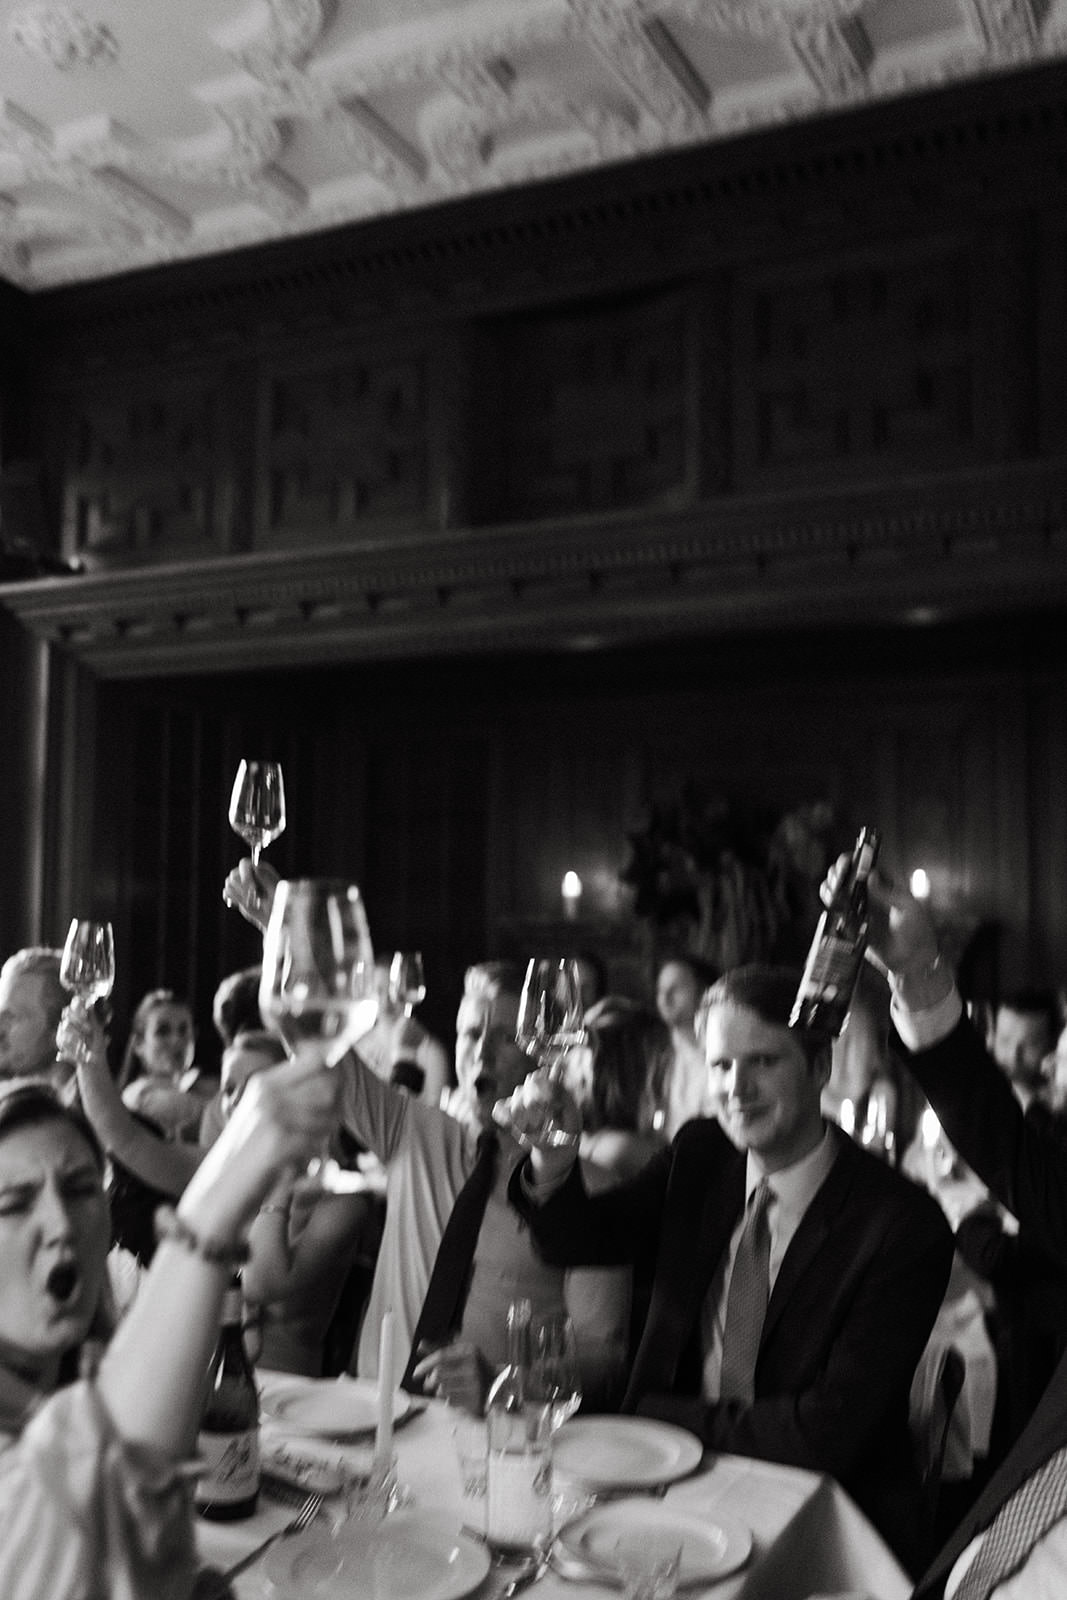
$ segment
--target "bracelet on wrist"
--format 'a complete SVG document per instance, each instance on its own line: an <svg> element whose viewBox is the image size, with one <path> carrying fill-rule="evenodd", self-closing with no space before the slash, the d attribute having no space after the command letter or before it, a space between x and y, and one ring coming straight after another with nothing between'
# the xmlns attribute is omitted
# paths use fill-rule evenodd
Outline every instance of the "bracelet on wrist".
<svg viewBox="0 0 1067 1600"><path fill-rule="evenodd" d="M211 1265L231 1270L245 1263L249 1256L249 1247L246 1241L217 1242L204 1238L170 1206L160 1206L155 1213L155 1234L158 1242L171 1241Z"/></svg>
<svg viewBox="0 0 1067 1600"><path fill-rule="evenodd" d="M291 1203L266 1202L259 1207L259 1215L268 1214L277 1214L286 1218L290 1217L291 1209Z"/></svg>

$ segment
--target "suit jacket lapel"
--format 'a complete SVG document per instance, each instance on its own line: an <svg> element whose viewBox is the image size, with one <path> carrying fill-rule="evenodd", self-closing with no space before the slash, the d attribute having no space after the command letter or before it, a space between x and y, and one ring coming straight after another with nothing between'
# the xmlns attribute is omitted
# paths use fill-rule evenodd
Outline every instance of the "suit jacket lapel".
<svg viewBox="0 0 1067 1600"><path fill-rule="evenodd" d="M838 1214L847 1200L852 1187L853 1167L848 1151L839 1140L837 1158L809 1206L785 1253L769 1300L761 1337L761 1347L775 1327L796 1288L806 1275L814 1258L822 1248Z"/></svg>

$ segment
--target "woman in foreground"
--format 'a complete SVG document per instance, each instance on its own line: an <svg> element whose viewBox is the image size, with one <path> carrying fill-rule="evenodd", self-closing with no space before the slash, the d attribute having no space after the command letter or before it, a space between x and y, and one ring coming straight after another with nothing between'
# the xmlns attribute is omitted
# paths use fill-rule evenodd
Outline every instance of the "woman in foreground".
<svg viewBox="0 0 1067 1600"><path fill-rule="evenodd" d="M0 1593L8 1600L71 1600L107 1594L114 1600L184 1600L193 1590L196 1566L188 1459L195 1445L204 1379L215 1342L225 1286L245 1253L245 1237L261 1202L282 1173L307 1161L333 1127L338 1083L316 1056L304 1055L253 1079L227 1126L192 1178L174 1213L162 1214L160 1243L139 1295L97 1364L95 1357L111 1329L105 1268L109 1237L101 1154L89 1126L38 1080L15 1080L0 1089ZM68 1024L85 1044L97 1024L74 1004Z"/></svg>

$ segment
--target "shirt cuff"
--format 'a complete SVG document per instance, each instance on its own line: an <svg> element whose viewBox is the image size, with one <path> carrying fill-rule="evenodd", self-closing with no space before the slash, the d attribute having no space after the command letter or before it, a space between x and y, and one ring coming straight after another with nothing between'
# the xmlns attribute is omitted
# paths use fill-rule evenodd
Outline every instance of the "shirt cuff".
<svg viewBox="0 0 1067 1600"><path fill-rule="evenodd" d="M528 1160L522 1163L519 1173L519 1184L523 1195L535 1205L543 1204L564 1187L570 1175L570 1168L562 1174L548 1180L535 1181L532 1177L532 1168Z"/></svg>
<svg viewBox="0 0 1067 1600"><path fill-rule="evenodd" d="M898 1034L908 1050L914 1052L928 1049L948 1036L957 1025L963 1013L963 1002L954 985L943 998L930 1007L912 1010L906 1007L898 993L894 994L891 1005L891 1015Z"/></svg>

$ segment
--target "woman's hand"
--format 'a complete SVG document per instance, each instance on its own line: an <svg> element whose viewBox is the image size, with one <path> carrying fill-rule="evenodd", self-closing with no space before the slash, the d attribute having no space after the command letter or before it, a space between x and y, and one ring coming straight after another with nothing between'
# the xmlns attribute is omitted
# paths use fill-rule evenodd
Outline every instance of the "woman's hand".
<svg viewBox="0 0 1067 1600"><path fill-rule="evenodd" d="M494 1120L529 1151L535 1182L545 1183L563 1179L578 1157L578 1143L581 1130L581 1116L577 1103L566 1088L551 1077L548 1069L542 1068L529 1075L507 1100L498 1103L493 1112Z"/></svg>
<svg viewBox="0 0 1067 1600"><path fill-rule="evenodd" d="M267 863L262 861L255 867L250 858L243 858L227 876L223 890L223 899L227 905L236 909L260 932L265 932L280 875Z"/></svg>
<svg viewBox="0 0 1067 1600"><path fill-rule="evenodd" d="M107 1037L105 1029L93 1006L88 1005L80 996L74 995L62 1014L56 1033L56 1048L60 1058L71 1062L80 1073L111 1076L107 1058Z"/></svg>

